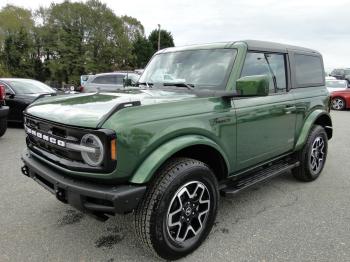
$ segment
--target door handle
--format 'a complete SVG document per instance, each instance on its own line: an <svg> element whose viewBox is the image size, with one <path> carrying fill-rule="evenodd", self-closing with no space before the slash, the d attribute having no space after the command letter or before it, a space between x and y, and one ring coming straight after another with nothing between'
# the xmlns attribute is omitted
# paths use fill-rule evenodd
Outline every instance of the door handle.
<svg viewBox="0 0 350 262"><path fill-rule="evenodd" d="M296 108L296 106L286 106L283 111L287 114L289 114L293 112Z"/></svg>

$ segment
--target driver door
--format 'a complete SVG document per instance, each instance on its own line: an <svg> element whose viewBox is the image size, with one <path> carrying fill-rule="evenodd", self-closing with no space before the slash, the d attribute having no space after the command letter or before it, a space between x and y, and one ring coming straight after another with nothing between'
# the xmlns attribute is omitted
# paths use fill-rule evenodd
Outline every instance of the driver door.
<svg viewBox="0 0 350 262"><path fill-rule="evenodd" d="M269 95L262 97L241 97L235 98L234 103L236 111L237 121L237 170L247 168L276 157L293 149L295 140L296 109L293 95L288 91L287 54L254 52L248 52L240 77L252 75L268 75L270 79Z"/></svg>

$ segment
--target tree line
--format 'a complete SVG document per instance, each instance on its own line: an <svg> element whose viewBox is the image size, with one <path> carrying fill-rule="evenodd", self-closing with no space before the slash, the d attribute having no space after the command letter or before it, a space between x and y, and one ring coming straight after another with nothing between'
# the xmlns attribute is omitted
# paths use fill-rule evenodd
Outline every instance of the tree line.
<svg viewBox="0 0 350 262"><path fill-rule="evenodd" d="M125 15L119 17L106 5L97 0L90 0L86 2L71 2L67 1L57 4L53 3L47 8L41 7L34 11L12 5L7 5L0 10L0 77L20 77L37 79L44 82L53 81L59 83L79 84L80 75L86 74L143 68L151 57L158 49L158 29L153 30L147 38L143 25L136 18ZM165 30L160 30L161 48L174 46L174 41L171 33Z"/></svg>

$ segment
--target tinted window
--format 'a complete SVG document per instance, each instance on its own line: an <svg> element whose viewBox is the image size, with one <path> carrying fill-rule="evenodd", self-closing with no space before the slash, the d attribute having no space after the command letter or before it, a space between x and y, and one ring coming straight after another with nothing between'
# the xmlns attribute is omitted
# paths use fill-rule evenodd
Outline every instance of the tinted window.
<svg viewBox="0 0 350 262"><path fill-rule="evenodd" d="M294 56L295 60L295 71L297 88L298 87L312 86L323 85L324 81L324 76L323 74L324 70L322 65L321 58L317 56L305 55L297 54Z"/></svg>
<svg viewBox="0 0 350 262"><path fill-rule="evenodd" d="M7 81L10 85L13 90L18 94L33 94L40 93L38 94L45 93L55 93L55 90L43 83L35 80L25 79L12 79Z"/></svg>
<svg viewBox="0 0 350 262"><path fill-rule="evenodd" d="M340 69L334 69L331 74L332 75L343 75L344 74L344 70Z"/></svg>
<svg viewBox="0 0 350 262"><path fill-rule="evenodd" d="M270 80L270 93L274 93L286 91L286 85L285 56L282 54L257 53L249 52L246 57L246 59L242 70L241 77L247 76L260 75L267 75Z"/></svg>
<svg viewBox="0 0 350 262"><path fill-rule="evenodd" d="M115 84L116 80L115 81L115 76L113 75L107 75L103 76L97 76L92 82L92 83L101 84Z"/></svg>
<svg viewBox="0 0 350 262"><path fill-rule="evenodd" d="M126 77L123 75L118 75L114 76L116 77L116 84L119 85L123 85L123 79Z"/></svg>

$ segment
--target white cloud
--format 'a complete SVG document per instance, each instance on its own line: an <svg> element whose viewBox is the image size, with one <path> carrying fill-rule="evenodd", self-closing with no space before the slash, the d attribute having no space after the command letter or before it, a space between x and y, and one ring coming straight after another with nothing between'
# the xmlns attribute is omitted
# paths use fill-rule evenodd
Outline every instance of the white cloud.
<svg viewBox="0 0 350 262"><path fill-rule="evenodd" d="M153 0L133 0L123 1L101 0L119 15L126 14L135 17L143 23L147 34L159 24L164 28L172 32L176 45L182 45L209 42L228 41L246 39L253 39L274 41L303 46L318 50L323 54L326 68L350 66L350 53L348 48L350 41L350 17L347 12L350 8L350 3L346 0L331 1L309 0L296 0L292 1L274 0L263 1L259 0L246 1L242 0L223 0L219 1L207 0L197 1L179 0L175 1ZM44 2L36 0L27 1L21 0L1 0L0 8L8 3L35 9L40 5L48 6L50 2Z"/></svg>

